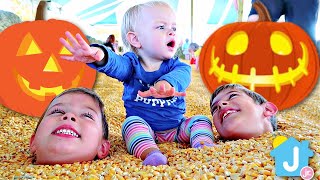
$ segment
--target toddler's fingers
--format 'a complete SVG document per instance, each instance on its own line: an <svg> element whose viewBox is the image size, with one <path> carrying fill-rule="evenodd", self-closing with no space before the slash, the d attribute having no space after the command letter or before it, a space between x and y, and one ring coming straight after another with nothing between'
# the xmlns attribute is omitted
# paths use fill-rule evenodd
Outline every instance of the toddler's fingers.
<svg viewBox="0 0 320 180"><path fill-rule="evenodd" d="M150 90L151 95L153 96L158 94L157 90L153 87L150 87L149 92Z"/></svg>
<svg viewBox="0 0 320 180"><path fill-rule="evenodd" d="M74 53L74 50L72 46L63 38L59 38L59 40L62 44L64 46L72 53Z"/></svg>
<svg viewBox="0 0 320 180"><path fill-rule="evenodd" d="M161 84L159 89L158 94L162 95L166 94L165 87L165 85L163 84Z"/></svg>
<svg viewBox="0 0 320 180"><path fill-rule="evenodd" d="M75 56L60 56L62 59L70 61L76 61L74 57Z"/></svg>
<svg viewBox="0 0 320 180"><path fill-rule="evenodd" d="M76 35L76 39L79 44L83 50L90 52L91 50L90 46L89 45L82 37L78 32Z"/></svg>
<svg viewBox="0 0 320 180"><path fill-rule="evenodd" d="M81 48L80 44L78 42L74 37L69 31L65 31L67 32L65 33L67 37L73 48Z"/></svg>
<svg viewBox="0 0 320 180"><path fill-rule="evenodd" d="M150 93L149 97L150 96L154 96L152 97L159 98L167 96L164 94L165 95L161 94L159 94L157 90L158 89L153 88L155 87L150 87L150 89L148 90Z"/></svg>
<svg viewBox="0 0 320 180"><path fill-rule="evenodd" d="M170 89L165 92L165 95L169 97L174 95L175 91L175 89L176 88L172 87Z"/></svg>
<svg viewBox="0 0 320 180"><path fill-rule="evenodd" d="M142 97L146 97L151 96L151 94L149 90L147 91L142 92L142 91L139 90L138 93L138 95Z"/></svg>

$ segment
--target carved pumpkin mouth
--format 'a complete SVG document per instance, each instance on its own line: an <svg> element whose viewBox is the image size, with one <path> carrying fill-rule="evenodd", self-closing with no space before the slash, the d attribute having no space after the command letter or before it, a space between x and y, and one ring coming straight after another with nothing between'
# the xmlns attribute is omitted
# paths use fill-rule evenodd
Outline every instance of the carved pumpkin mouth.
<svg viewBox="0 0 320 180"><path fill-rule="evenodd" d="M279 75L278 67L274 65L272 69L273 75L256 75L256 68L251 66L250 70L250 74L238 74L238 64L234 64L232 68L232 72L228 72L224 70L225 68L225 64L223 64L219 67L218 63L220 59L219 57L215 57L214 52L215 54L215 47L212 48L211 61L211 66L209 70L209 75L214 74L217 78L220 84L222 80L228 83L239 83L246 86L250 86L250 90L254 91L255 87L275 87L276 92L279 93L281 90L281 86L290 84L294 87L297 81L303 77L303 75L307 76L308 72L307 68L309 63L309 58L308 51L306 46L303 42L300 42L302 50L302 57L297 59L299 65L294 69L289 67L287 72L281 73Z"/></svg>
<svg viewBox="0 0 320 180"><path fill-rule="evenodd" d="M72 80L71 86L67 88L63 88L63 86L62 85L54 87L49 87L51 88L40 86L40 89L36 89L30 88L30 82L19 74L19 73L16 72L15 74L16 74L17 81L20 87L23 91L23 92L32 97L40 101L44 101L46 96L54 96L59 94L65 90L68 89L76 87L78 87L80 81L84 73L84 69L81 69L77 76Z"/></svg>

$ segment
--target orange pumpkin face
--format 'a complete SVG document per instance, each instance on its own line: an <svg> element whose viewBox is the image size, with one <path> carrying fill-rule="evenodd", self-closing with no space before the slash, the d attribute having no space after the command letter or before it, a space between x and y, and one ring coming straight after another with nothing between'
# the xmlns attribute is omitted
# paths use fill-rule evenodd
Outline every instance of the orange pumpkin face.
<svg viewBox="0 0 320 180"><path fill-rule="evenodd" d="M311 92L317 81L319 70L319 61L316 49L309 36L299 27L291 23L255 22L246 22L244 23L235 23L224 26L213 33L206 41L201 51L199 63L200 73L205 84L211 93L220 85L230 83L237 83L242 85L261 94L268 100L276 104L280 110L293 106L304 99Z"/></svg>
<svg viewBox="0 0 320 180"><path fill-rule="evenodd" d="M41 116L50 101L58 94L64 90L75 87L83 87L92 88L96 78L96 71L89 67L83 63L66 61L60 58L61 55L68 55L72 54L59 42L59 37L65 37L65 31L69 31L73 34L80 33L84 38L85 36L78 27L66 21L55 20L41 21L26 22L14 25L4 30L0 35L0 42L2 46L0 49L1 58L0 75L1 79L0 98L0 103L8 108L20 113L32 116Z"/></svg>

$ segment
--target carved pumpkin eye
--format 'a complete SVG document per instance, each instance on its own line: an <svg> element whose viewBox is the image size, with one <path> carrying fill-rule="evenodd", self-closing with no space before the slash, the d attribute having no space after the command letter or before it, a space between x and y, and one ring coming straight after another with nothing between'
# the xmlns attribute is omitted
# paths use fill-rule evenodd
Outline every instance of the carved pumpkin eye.
<svg viewBox="0 0 320 180"><path fill-rule="evenodd" d="M270 45L273 52L279 55L289 55L292 51L293 48L292 43L290 39L287 35L282 32L278 31L275 31L271 34L270 39Z"/></svg>
<svg viewBox="0 0 320 180"><path fill-rule="evenodd" d="M63 46L59 53L59 54L64 55L72 55L72 54L67 48Z"/></svg>
<svg viewBox="0 0 320 180"><path fill-rule="evenodd" d="M15 55L19 56L32 55L37 54L41 54L42 52L40 48L30 33L27 33L23 40L22 41L19 48L17 54Z"/></svg>
<svg viewBox="0 0 320 180"><path fill-rule="evenodd" d="M233 33L229 38L226 44L226 49L228 54L233 55L240 55L247 51L249 40L247 33L243 31L239 31L234 33Z"/></svg>

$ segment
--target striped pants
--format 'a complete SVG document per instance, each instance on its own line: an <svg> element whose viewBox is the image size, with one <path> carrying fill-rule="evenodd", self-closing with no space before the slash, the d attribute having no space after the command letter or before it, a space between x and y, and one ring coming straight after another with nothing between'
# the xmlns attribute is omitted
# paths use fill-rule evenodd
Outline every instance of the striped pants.
<svg viewBox="0 0 320 180"><path fill-rule="evenodd" d="M205 116L198 115L184 120L179 127L172 129L164 131L153 131L147 122L141 118L137 116L131 116L127 118L124 122L122 126L122 136L126 144L128 152L136 157L140 158L142 153L145 149L154 148L159 149L156 144L158 143L169 142L187 143L194 147L197 143L204 142L208 144L213 144L214 140L211 121Z"/></svg>

